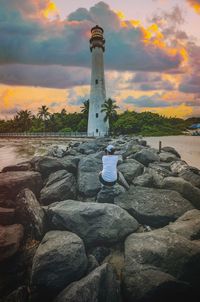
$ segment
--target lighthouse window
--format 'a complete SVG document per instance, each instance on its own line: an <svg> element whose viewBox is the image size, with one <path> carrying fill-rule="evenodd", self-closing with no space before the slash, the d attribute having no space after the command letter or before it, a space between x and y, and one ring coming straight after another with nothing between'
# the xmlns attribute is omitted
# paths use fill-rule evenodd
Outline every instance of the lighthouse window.
<svg viewBox="0 0 200 302"><path fill-rule="evenodd" d="M95 83L98 84L98 79L97 80L96 78Z"/></svg>
<svg viewBox="0 0 200 302"><path fill-rule="evenodd" d="M98 118L98 113L96 113L96 118Z"/></svg>
<svg viewBox="0 0 200 302"><path fill-rule="evenodd" d="M96 129L96 133L98 133L98 129Z"/></svg>

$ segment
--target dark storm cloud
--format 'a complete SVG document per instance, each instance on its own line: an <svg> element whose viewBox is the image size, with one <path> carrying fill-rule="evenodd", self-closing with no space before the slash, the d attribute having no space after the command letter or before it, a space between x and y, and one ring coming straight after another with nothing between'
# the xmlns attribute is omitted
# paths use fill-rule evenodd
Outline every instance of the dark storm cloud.
<svg viewBox="0 0 200 302"><path fill-rule="evenodd" d="M55 88L69 88L74 86L87 85L90 83L90 70L85 68L73 67L68 67L53 65L55 66L45 66L14 64L8 65L0 65L0 82L4 84L11 85L36 86Z"/></svg>
<svg viewBox="0 0 200 302"><path fill-rule="evenodd" d="M119 18L115 12L111 10L109 6L103 2L98 3L89 9L79 9L69 15L67 20L63 21L58 19L51 21L43 20L41 12L48 4L49 0L40 0L36 1L30 0L24 1L20 0L16 1L12 0L8 1L2 0L0 15L0 39L1 43L0 54L0 64L12 64L47 65L58 65L71 66L90 67L89 38L88 34L93 25L99 24L103 26L105 30L105 37L107 41L105 56L106 69L126 71L124 70L134 71L138 70L147 71L166 71L178 67L182 61L182 57L178 52L174 54L169 53L166 49L149 44L144 44L143 40L144 38L142 28L130 26L122 27ZM66 87L72 84L70 83L65 85L63 78L59 83L53 80L53 76L49 73L50 80L37 76L37 71L30 69L30 77L29 77L30 85L35 82L35 85L49 87ZM12 78L9 83L9 77L0 77L4 83L11 84L29 85L27 78L27 74L22 66L21 75ZM45 75L46 70L42 71L41 67L40 72ZM13 74L15 74L15 66L13 66ZM35 74L35 80L30 79Z"/></svg>
<svg viewBox="0 0 200 302"><path fill-rule="evenodd" d="M198 46L193 43L188 43L188 47L190 58L190 66L191 72L183 77L181 84L180 82L179 90L186 93L200 93L200 46Z"/></svg>
<svg viewBox="0 0 200 302"><path fill-rule="evenodd" d="M139 107L155 108L160 107L167 107L171 105L172 105L172 104L166 101L162 100L162 95L160 94L156 94L152 96L142 96L138 98L135 98L131 96L128 96L124 101L125 104L131 104L136 106ZM180 105L179 104L178 102L177 104L173 102L173 105Z"/></svg>
<svg viewBox="0 0 200 302"><path fill-rule="evenodd" d="M133 77L133 78L129 80L129 83L133 84L139 84L139 86L137 85L137 89L145 91L158 90L174 90L175 88L173 83L169 81L165 80L163 80L161 75L159 74L150 73L144 72L137 72Z"/></svg>
<svg viewBox="0 0 200 302"><path fill-rule="evenodd" d="M174 84L173 84L169 81L160 81L162 82L152 83L145 83L140 85L140 90L146 91L157 90L166 90L170 91L175 89Z"/></svg>

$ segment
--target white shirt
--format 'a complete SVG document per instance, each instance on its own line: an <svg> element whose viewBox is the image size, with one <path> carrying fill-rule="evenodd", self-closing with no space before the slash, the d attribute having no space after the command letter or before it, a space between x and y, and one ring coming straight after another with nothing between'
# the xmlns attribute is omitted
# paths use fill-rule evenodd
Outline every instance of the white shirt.
<svg viewBox="0 0 200 302"><path fill-rule="evenodd" d="M105 181L109 182L113 182L117 180L117 168L118 156L116 155L106 155L102 157L103 166L102 177Z"/></svg>

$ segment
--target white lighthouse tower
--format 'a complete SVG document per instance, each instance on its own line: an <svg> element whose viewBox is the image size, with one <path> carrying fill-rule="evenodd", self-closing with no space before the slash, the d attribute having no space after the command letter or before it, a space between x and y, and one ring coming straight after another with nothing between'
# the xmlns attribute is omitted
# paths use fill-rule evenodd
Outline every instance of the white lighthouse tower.
<svg viewBox="0 0 200 302"><path fill-rule="evenodd" d="M109 125L108 121L104 122L105 112L101 112L102 108L102 104L105 102L106 98L105 84L104 73L104 63L103 54L105 50L104 46L105 42L103 35L104 31L102 28L97 25L91 29L90 49L92 54L92 62L91 83L91 87L89 105L88 131L88 136L104 136L108 133Z"/></svg>

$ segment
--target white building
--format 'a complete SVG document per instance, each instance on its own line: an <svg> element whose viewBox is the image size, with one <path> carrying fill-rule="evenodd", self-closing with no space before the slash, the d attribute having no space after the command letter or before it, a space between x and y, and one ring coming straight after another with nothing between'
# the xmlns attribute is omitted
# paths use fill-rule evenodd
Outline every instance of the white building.
<svg viewBox="0 0 200 302"><path fill-rule="evenodd" d="M102 108L102 104L105 102L106 98L105 82L104 75L104 61L103 54L105 50L105 41L103 35L103 29L97 25L91 29L90 49L92 54L92 60L91 83L91 87L89 105L88 129L88 136L104 136L108 133L109 127L109 122L104 120L105 116L105 112L101 112Z"/></svg>

